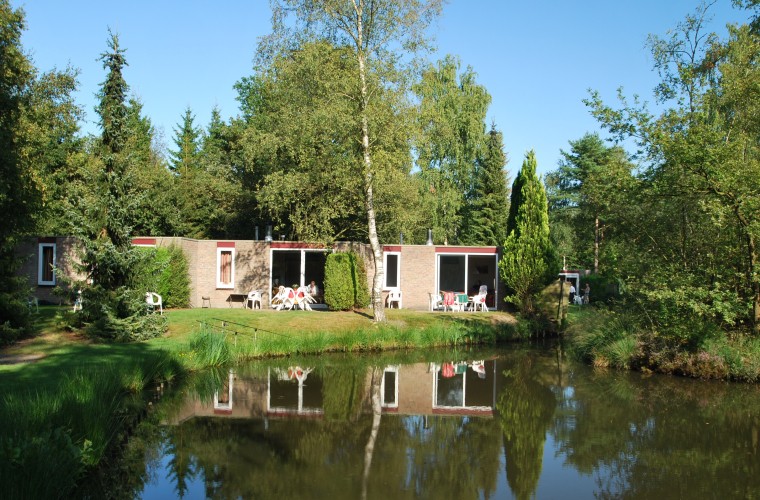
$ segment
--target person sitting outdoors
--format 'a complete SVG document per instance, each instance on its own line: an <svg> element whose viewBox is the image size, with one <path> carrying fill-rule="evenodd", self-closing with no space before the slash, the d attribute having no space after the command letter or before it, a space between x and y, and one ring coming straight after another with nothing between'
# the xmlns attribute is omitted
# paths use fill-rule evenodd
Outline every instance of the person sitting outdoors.
<svg viewBox="0 0 760 500"><path fill-rule="evenodd" d="M316 284L314 280L312 280L307 286L307 292L315 301L316 302L321 302L321 297L319 289Z"/></svg>

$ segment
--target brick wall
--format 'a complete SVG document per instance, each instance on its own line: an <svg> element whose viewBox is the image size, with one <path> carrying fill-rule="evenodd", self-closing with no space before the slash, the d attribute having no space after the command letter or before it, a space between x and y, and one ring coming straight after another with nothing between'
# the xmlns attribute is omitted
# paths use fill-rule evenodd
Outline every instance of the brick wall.
<svg viewBox="0 0 760 500"><path fill-rule="evenodd" d="M78 253L77 240L72 237L42 237L28 239L18 246L16 253L22 258L22 265L16 275L26 277L33 296L37 297L41 303L65 304L70 302L68 297L54 294L55 289L67 289L68 285L60 278L68 278L78 280L84 279L84 275L77 273L74 267L77 261ZM39 243L55 243L55 263L56 269L54 285L38 285L39 265Z"/></svg>
<svg viewBox="0 0 760 500"><path fill-rule="evenodd" d="M191 307L201 307L203 303L202 297L206 296L210 298L211 308L228 307L231 293L235 295L247 294L252 290L262 290L262 308L269 304L270 294L269 290L270 248L269 242L248 240L198 240L186 238L157 238L156 246L168 246L173 243L180 246L188 259L191 287L190 301ZM234 243L235 256L234 261L234 288L217 288L217 251L219 242L226 243ZM239 306L239 302L232 305Z"/></svg>
<svg viewBox="0 0 760 500"><path fill-rule="evenodd" d="M400 288L402 292L403 308L417 310L429 310L429 293L435 292L435 274L436 270L435 255L435 247L426 245L407 245L401 246L400 259Z"/></svg>

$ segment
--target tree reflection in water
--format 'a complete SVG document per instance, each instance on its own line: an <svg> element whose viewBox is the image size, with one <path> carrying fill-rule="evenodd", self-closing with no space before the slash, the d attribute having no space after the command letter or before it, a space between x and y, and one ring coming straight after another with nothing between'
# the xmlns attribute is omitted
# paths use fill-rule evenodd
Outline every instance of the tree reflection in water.
<svg viewBox="0 0 760 500"><path fill-rule="evenodd" d="M160 496L226 498L280 498L288 496L315 498L463 498L599 497L662 498L718 496L750 498L760 490L760 462L758 446L760 403L758 387L710 383L673 378L617 373L599 373L574 364L548 349L520 349L476 353L472 358L452 353L436 353L423 362L392 358L319 358L305 380L273 383L273 373L288 373L282 362L259 363L236 369L231 411L214 413L215 396L226 381L226 374L209 375L212 381L196 380L183 396L179 390L157 405L164 424L132 437L128 458L121 467L132 471L119 488L131 497ZM471 360L485 358L486 375L474 373ZM451 360L463 371L439 370ZM559 491L552 476L561 469L563 479Z"/></svg>

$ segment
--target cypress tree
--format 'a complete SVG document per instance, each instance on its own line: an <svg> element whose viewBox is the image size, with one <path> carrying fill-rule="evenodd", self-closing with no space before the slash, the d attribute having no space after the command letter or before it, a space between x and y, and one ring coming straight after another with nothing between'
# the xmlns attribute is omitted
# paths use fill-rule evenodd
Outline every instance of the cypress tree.
<svg viewBox="0 0 760 500"><path fill-rule="evenodd" d="M558 260L549 236L548 207L546 193L543 185L536 173L536 161L534 152L530 151L526 156L517 179L513 185L515 190L519 188L519 192L512 191L512 199L515 205L510 207L510 214L514 212L514 227L510 229L504 245L500 268L501 277L511 291L504 299L516 305L523 314L530 315L535 313L533 299L543 286L551 280L557 271Z"/></svg>

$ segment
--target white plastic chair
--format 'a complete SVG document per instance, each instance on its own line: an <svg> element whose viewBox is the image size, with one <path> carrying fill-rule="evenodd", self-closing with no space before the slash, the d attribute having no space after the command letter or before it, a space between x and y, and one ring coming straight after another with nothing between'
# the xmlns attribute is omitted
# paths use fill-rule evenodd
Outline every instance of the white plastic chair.
<svg viewBox="0 0 760 500"><path fill-rule="evenodd" d="M402 309L402 292L399 290L391 290L388 295L387 300L387 307L392 309L393 304L396 303L398 309Z"/></svg>
<svg viewBox="0 0 760 500"><path fill-rule="evenodd" d="M246 307L247 309L249 302L253 310L256 306L258 303L258 309L261 309L262 300L261 291L257 290L251 290L248 294L246 301Z"/></svg>
<svg viewBox="0 0 760 500"><path fill-rule="evenodd" d="M483 312L488 311L486 301L488 290L486 285L481 285L478 294L470 298L470 302L473 311L477 311L479 307Z"/></svg>
<svg viewBox="0 0 760 500"><path fill-rule="evenodd" d="M441 293L429 292L429 303L430 311L434 311L439 308L443 308L443 299Z"/></svg>
<svg viewBox="0 0 760 500"><path fill-rule="evenodd" d="M163 314L162 302L162 298L159 294L152 292L146 292L145 296L146 298L146 303L151 310L155 311L155 307L158 306L161 314Z"/></svg>
<svg viewBox="0 0 760 500"><path fill-rule="evenodd" d="M292 288L280 286L279 292L278 293L273 300L273 304L276 310L288 309L288 310L292 309L296 302L296 293Z"/></svg>
<svg viewBox="0 0 760 500"><path fill-rule="evenodd" d="M300 286L295 292L295 305L303 310L312 310L309 304L315 301L313 297L308 293L308 288L305 286Z"/></svg>

